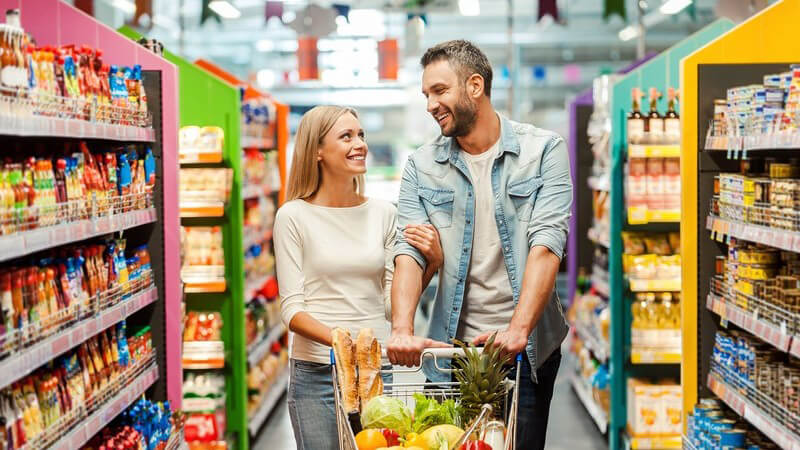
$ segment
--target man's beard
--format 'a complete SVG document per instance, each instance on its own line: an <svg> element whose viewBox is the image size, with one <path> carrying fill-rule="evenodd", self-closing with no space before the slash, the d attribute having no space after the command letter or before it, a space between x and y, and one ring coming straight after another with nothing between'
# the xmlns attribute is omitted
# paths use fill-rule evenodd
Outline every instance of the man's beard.
<svg viewBox="0 0 800 450"><path fill-rule="evenodd" d="M442 130L442 134L447 137L461 137L465 136L471 132L477 119L477 106L467 98L466 93L463 91L452 113L453 125L450 131Z"/></svg>

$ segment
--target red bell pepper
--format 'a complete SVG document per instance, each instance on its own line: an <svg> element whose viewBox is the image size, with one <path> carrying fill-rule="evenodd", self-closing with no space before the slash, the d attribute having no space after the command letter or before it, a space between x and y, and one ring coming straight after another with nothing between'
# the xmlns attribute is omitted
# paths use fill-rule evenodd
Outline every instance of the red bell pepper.
<svg viewBox="0 0 800 450"><path fill-rule="evenodd" d="M469 441L463 444L458 450L493 450L492 447L487 444L481 440L477 440L475 441Z"/></svg>
<svg viewBox="0 0 800 450"><path fill-rule="evenodd" d="M382 429L382 433L387 442L387 446L391 447L392 446L397 446L401 445L398 432L394 430L387 428Z"/></svg>

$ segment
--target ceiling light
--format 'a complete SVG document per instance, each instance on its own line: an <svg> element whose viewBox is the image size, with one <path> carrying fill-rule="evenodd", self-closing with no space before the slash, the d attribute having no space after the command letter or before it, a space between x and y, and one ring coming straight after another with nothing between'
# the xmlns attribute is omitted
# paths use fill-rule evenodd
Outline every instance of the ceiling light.
<svg viewBox="0 0 800 450"><path fill-rule="evenodd" d="M627 41L635 38L639 36L640 30L638 26L634 25L628 25L628 26L619 31L618 35L619 39L623 41Z"/></svg>
<svg viewBox="0 0 800 450"><path fill-rule="evenodd" d="M458 4L460 13L464 16L478 16L480 13L480 7L479 0L459 0Z"/></svg>
<svg viewBox="0 0 800 450"><path fill-rule="evenodd" d="M689 6L692 2L692 0L668 0L660 6L660 12L667 15L672 15L676 14L684 9Z"/></svg>
<svg viewBox="0 0 800 450"><path fill-rule="evenodd" d="M240 17L241 13L233 4L226 0L212 0L208 5L209 8L223 18L228 19L236 19Z"/></svg>
<svg viewBox="0 0 800 450"><path fill-rule="evenodd" d="M271 40L267 39L263 39L256 42L256 49L260 52L269 52L273 50L274 50L275 46L274 42Z"/></svg>
<svg viewBox="0 0 800 450"><path fill-rule="evenodd" d="M112 4L115 8L119 9L128 14L134 14L136 11L136 5L132 1L128 0L113 0Z"/></svg>

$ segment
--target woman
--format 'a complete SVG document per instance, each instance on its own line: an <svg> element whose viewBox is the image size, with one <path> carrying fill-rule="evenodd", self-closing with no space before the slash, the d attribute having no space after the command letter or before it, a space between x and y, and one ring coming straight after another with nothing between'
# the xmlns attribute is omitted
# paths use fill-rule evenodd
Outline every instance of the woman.
<svg viewBox="0 0 800 450"><path fill-rule="evenodd" d="M304 114L297 130L294 159L288 185L287 201L277 213L274 228L277 273L281 300L282 320L294 334L290 355L289 412L299 450L338 450L338 443L329 353L332 327L349 328L354 338L360 328L371 328L384 346L391 330L388 321L396 224L396 210L389 202L365 198L363 192L368 148L356 112L348 107L318 106ZM425 286L443 261L438 235L430 224L405 228L403 235L428 258Z"/></svg>

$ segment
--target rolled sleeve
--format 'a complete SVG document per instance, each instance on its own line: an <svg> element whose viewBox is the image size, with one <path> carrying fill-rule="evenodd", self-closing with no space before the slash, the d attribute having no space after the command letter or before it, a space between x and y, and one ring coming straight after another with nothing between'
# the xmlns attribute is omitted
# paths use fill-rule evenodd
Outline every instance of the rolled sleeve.
<svg viewBox="0 0 800 450"><path fill-rule="evenodd" d="M538 193L527 232L529 248L536 246L544 246L560 258L564 258L572 201L572 186L567 148L563 139L559 138L545 149L542 156L541 166L542 185Z"/></svg>
<svg viewBox="0 0 800 450"><path fill-rule="evenodd" d="M304 290L304 276L302 270L302 256L303 252L302 241L296 223L282 211L278 211L274 225L274 241L276 265L276 272L279 288L281 319L288 330L291 321L296 314L306 310Z"/></svg>
<svg viewBox="0 0 800 450"><path fill-rule="evenodd" d="M401 182L398 202L397 223L396 236L394 250L394 259L401 255L408 255L414 259L424 272L427 266L427 262L422 253L406 241L403 231L407 225L426 224L430 223L429 219L418 194L418 185L415 165L413 159L409 157L404 170Z"/></svg>

